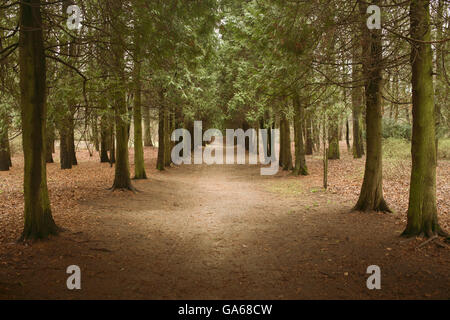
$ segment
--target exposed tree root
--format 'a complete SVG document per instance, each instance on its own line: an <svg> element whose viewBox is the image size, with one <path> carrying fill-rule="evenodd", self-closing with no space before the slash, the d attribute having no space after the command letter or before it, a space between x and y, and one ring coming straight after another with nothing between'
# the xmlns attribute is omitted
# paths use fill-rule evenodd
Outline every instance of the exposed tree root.
<svg viewBox="0 0 450 320"><path fill-rule="evenodd" d="M297 176L308 176L309 174L307 169L303 167L301 168L296 168L298 169L294 168L292 174L292 175Z"/></svg>
<svg viewBox="0 0 450 320"><path fill-rule="evenodd" d="M418 249L423 247L429 243L434 242L438 247L445 248L449 249L450 247L445 244L446 243L441 243L438 241L435 242L433 241L440 239L439 235L435 235L433 236L416 247ZM443 241L446 242L447 242L448 237Z"/></svg>
<svg viewBox="0 0 450 320"><path fill-rule="evenodd" d="M390 213L394 213L389 207L385 201L384 199L381 199L378 204L379 205L374 206L369 203L370 202L365 202L359 201L355 207L354 206L353 211L368 212L372 211L379 212Z"/></svg>
<svg viewBox="0 0 450 320"><path fill-rule="evenodd" d="M416 247L419 248L420 248L433 241L436 239L438 239L438 236L434 236L429 239L425 241L418 246Z"/></svg>
<svg viewBox="0 0 450 320"><path fill-rule="evenodd" d="M51 236L57 236L61 233L66 231L65 229L57 226L54 224L51 226L41 231L33 230L26 231L24 230L17 242L18 243L34 242L39 240L41 241L46 240Z"/></svg>
<svg viewBox="0 0 450 320"><path fill-rule="evenodd" d="M445 242L446 240L447 242L449 238L449 234L445 231L438 225L436 225L431 228L426 228L424 231L423 229L413 230L411 228L407 228L401 235L401 236L406 238L417 237L422 237L429 238L430 241L440 237L446 238Z"/></svg>
<svg viewBox="0 0 450 320"><path fill-rule="evenodd" d="M140 192L139 190L130 184L131 185L125 186L127 187L122 187L114 185L106 190L113 192L118 190L125 191L130 191L134 193Z"/></svg>
<svg viewBox="0 0 450 320"><path fill-rule="evenodd" d="M142 177L135 176L135 177L131 179L133 180L147 180L148 178L146 174L144 173Z"/></svg>

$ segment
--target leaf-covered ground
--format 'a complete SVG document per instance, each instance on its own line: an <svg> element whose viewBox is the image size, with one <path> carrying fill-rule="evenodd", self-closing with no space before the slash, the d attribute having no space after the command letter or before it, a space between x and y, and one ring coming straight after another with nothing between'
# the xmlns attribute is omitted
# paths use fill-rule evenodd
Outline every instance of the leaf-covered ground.
<svg viewBox="0 0 450 320"><path fill-rule="evenodd" d="M450 254L449 246L439 239L422 245L425 239L404 239L398 236L405 227L409 179L409 165L407 161L385 160L385 197L395 214L350 212L357 198L363 175L364 160L354 160L342 149L343 160L330 162L329 191L322 190L322 164L320 156L308 157L310 177L295 177L284 171L273 177L261 177L257 166L186 166L174 168L161 173L155 170L156 149L147 148L145 152L148 180L134 182L140 193L107 191L112 184L113 170L108 164L99 164L97 155L91 158L86 151L78 152L80 165L71 170L61 171L58 164L48 165L48 177L53 212L56 222L67 231L49 241L17 245L23 222L22 164L19 155L13 159L14 167L10 172L0 173L0 283L0 298L74 298L78 299L111 298L193 299L214 298L308 299L385 298L391 299L406 298L450 298L450 279L448 273ZM438 203L440 224L450 231L449 206L450 161L440 161L438 171ZM73 292L66 289L66 267L73 264L82 268L82 291ZM382 291L369 291L366 287L366 267L376 264L382 269Z"/></svg>

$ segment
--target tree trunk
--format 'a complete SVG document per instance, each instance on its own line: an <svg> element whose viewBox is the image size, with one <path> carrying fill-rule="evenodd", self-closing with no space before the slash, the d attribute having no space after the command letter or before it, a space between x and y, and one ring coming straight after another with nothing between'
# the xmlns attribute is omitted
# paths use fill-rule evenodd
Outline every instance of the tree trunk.
<svg viewBox="0 0 450 320"><path fill-rule="evenodd" d="M60 137L60 165L62 170L71 169L73 164L71 151L70 144L71 139L70 138L70 126L69 124L70 120L66 114L60 124L60 130L59 128Z"/></svg>
<svg viewBox="0 0 450 320"><path fill-rule="evenodd" d="M313 139L314 145L316 150L320 151L321 147L320 138L320 126L318 122L319 121L314 121L311 117L312 124L313 134Z"/></svg>
<svg viewBox="0 0 450 320"><path fill-rule="evenodd" d="M3 126L0 126L0 171L8 171L11 165L10 160L9 135L8 133L9 121L7 113L6 108L0 107L0 122ZM3 86L5 82L4 75L6 71L6 60L2 59L0 62L0 85ZM3 48L2 42L2 38L4 35L3 29L0 32L0 52Z"/></svg>
<svg viewBox="0 0 450 320"><path fill-rule="evenodd" d="M72 165L76 166L78 163L76 156L75 136L74 127L75 129L74 122L74 115L71 111L70 120L69 118L70 123L69 134L69 145L68 143L70 157L72 162Z"/></svg>
<svg viewBox="0 0 450 320"><path fill-rule="evenodd" d="M122 189L135 191L131 183L129 164L129 157L128 142L129 138L128 133L128 113L126 97L126 93L122 87L115 88L114 97L115 122L116 130L115 177L112 190ZM121 32L114 32L112 35L112 41L113 69L117 83L125 83L125 60L124 62L125 51L124 47L121 45L123 41ZM123 9L122 1L116 1L112 6L113 13L118 14L112 22L116 21L121 18L119 14Z"/></svg>
<svg viewBox="0 0 450 320"><path fill-rule="evenodd" d="M346 139L347 149L349 153L351 151L350 134L350 127L348 117L346 120Z"/></svg>
<svg viewBox="0 0 450 320"><path fill-rule="evenodd" d="M438 222L436 196L436 172L435 123L435 111L433 81L433 56L430 43L431 39L429 6L430 0L412 0L410 5L411 37L422 42L412 42L411 58L412 74L413 127L412 142L412 167L408 213L408 220L406 229L402 235L411 236L424 235L428 237L439 234L446 235L441 229Z"/></svg>
<svg viewBox="0 0 450 320"><path fill-rule="evenodd" d="M445 80L443 65L445 65L444 55L445 43L440 43L436 45L436 81L435 96L436 130L436 153L438 158L439 135L439 131L443 122L442 108L445 104L446 99L445 94L446 90L449 90L449 86L446 83L446 78ZM436 36L439 41L443 38L444 20L444 11L445 5L444 0L439 0L436 15Z"/></svg>
<svg viewBox="0 0 450 320"><path fill-rule="evenodd" d="M3 123L3 127L0 127L0 171L9 171L10 167L12 167L10 150L9 137L9 120L5 109L4 111L0 110L0 119L4 119L1 123Z"/></svg>
<svg viewBox="0 0 450 320"><path fill-rule="evenodd" d="M303 140L303 126L305 114L303 105L300 101L298 96L294 96L294 110L295 114L294 119L295 143L295 162L294 175L304 175L304 176L308 175L308 171L306 163L304 143Z"/></svg>
<svg viewBox="0 0 450 320"><path fill-rule="evenodd" d="M164 159L164 163L165 167L170 167L171 163L171 149L170 151L171 143L170 135L171 121L171 113L168 106L165 106L164 109Z"/></svg>
<svg viewBox="0 0 450 320"><path fill-rule="evenodd" d="M338 117L334 117L334 119L330 118L329 125L329 129L328 140L329 138L328 159L331 160L336 160L340 159L339 134L339 121L336 121Z"/></svg>
<svg viewBox="0 0 450 320"><path fill-rule="evenodd" d="M47 142L46 149L46 163L54 163L53 156L53 147L55 139L54 127L53 124L52 124L48 122L47 127L47 131L46 144Z"/></svg>
<svg viewBox="0 0 450 320"><path fill-rule="evenodd" d="M66 101L68 102L64 107L64 115L62 120L60 133L61 137L61 160L61 169L71 169L73 165L77 165L76 154L75 156L74 135L74 107L75 103L73 98L69 97ZM61 54L66 55L73 58L76 54L76 46L72 38L66 36L60 39L60 48ZM70 0L62 0L62 13L63 17L68 18L67 11L68 7L72 4ZM72 70L68 70L68 78L72 77Z"/></svg>
<svg viewBox="0 0 450 320"><path fill-rule="evenodd" d="M125 96L123 92L116 92L115 103L115 113L116 135L115 170L115 177L112 189L114 190L121 189L125 189L135 191L131 183L129 164L128 137L127 122L123 119L127 119L126 114L127 112Z"/></svg>
<svg viewBox="0 0 450 320"><path fill-rule="evenodd" d="M164 113L164 108L162 105L162 101L160 102L159 111L159 115L158 136L158 150L157 165L157 169L161 171L163 171L165 167L165 146L164 127L165 120ZM160 95L163 96L163 94Z"/></svg>
<svg viewBox="0 0 450 320"><path fill-rule="evenodd" d="M362 158L364 154L363 135L363 120L362 116L363 108L363 89L360 85L361 77L361 68L359 64L361 61L361 47L357 45L358 34L357 32L354 39L355 43L353 45L353 61L352 76L353 86L351 94L352 102L352 112L353 134L353 155L355 159Z"/></svg>
<svg viewBox="0 0 450 320"><path fill-rule="evenodd" d="M10 165L9 143L8 130L8 125L6 121L5 120L4 127L0 129L0 171L9 171Z"/></svg>
<svg viewBox="0 0 450 320"><path fill-rule="evenodd" d="M48 193L45 158L46 128L46 68L41 13L41 0L22 0L20 4L19 62L20 72L20 97L23 139L24 165L24 228L21 238L22 240L33 239L43 239L58 233L58 228L53 220Z"/></svg>
<svg viewBox="0 0 450 320"><path fill-rule="evenodd" d="M180 108L176 108L175 105L172 110L171 124L171 128L169 132L169 139L171 147L169 151L170 154L176 144L176 142L171 140L171 136L174 131L178 128L179 128L182 112Z"/></svg>
<svg viewBox="0 0 450 320"><path fill-rule="evenodd" d="M283 168L286 161L286 144L283 142L286 140L285 135L286 137L285 122L281 119L279 120L280 140L280 146L279 165L282 169Z"/></svg>
<svg viewBox="0 0 450 320"><path fill-rule="evenodd" d="M134 124L134 147L135 175L134 179L147 179L144 162L143 138L142 127L142 112L141 114L142 103L141 96L142 98L141 85L141 67L139 47L139 39L135 36L136 42L136 47L134 69L134 84L135 88L134 97L134 108L133 112Z"/></svg>
<svg viewBox="0 0 450 320"><path fill-rule="evenodd" d="M399 100L399 81L398 70L394 70L395 73L394 74L393 93L395 101L398 102ZM399 104L395 103L394 114L394 119L396 123L398 120L399 114L399 110L398 105Z"/></svg>
<svg viewBox="0 0 450 320"><path fill-rule="evenodd" d="M150 108L151 107L147 106L143 108L144 114L143 113L144 122L144 145L147 147L153 147L153 143L151 131L151 123Z"/></svg>
<svg viewBox="0 0 450 320"><path fill-rule="evenodd" d="M109 141L110 142L109 151L109 157L111 168L116 162L116 154L115 127L115 122L114 118L110 123Z"/></svg>
<svg viewBox="0 0 450 320"><path fill-rule="evenodd" d="M322 136L323 146L323 187L326 191L328 188L328 151L329 151L327 147L327 129L326 118L324 115L323 124L323 132Z"/></svg>
<svg viewBox="0 0 450 320"><path fill-rule="evenodd" d="M362 51L366 55L363 57L364 73L366 80L365 86L366 100L367 157L365 167L364 179L359 199L354 210L363 211L371 211L369 210L391 212L383 198L382 179L382 120L381 106L382 64L382 45L381 30L377 29L371 30L367 29L365 19L362 25ZM360 0L359 7L361 15L365 18L367 10L367 4ZM380 1L376 1L375 4L380 4Z"/></svg>
<svg viewBox="0 0 450 320"><path fill-rule="evenodd" d="M107 121L105 116L102 116L100 122L100 162L103 163L109 163L110 161L109 157L108 156L108 132Z"/></svg>
<svg viewBox="0 0 450 320"><path fill-rule="evenodd" d="M275 121L271 119L271 123L269 123L268 128L268 152L267 156L271 158L269 159L276 158L272 155L275 153L275 147L272 142L272 130L275 130Z"/></svg>
<svg viewBox="0 0 450 320"><path fill-rule="evenodd" d="M306 148L305 146L306 155L313 155L314 148L313 133L313 127L311 111L310 109L306 110Z"/></svg>
<svg viewBox="0 0 450 320"><path fill-rule="evenodd" d="M285 146L286 156L286 161L283 169L287 171L288 170L292 170L293 168L291 141L291 131L290 122L288 118L286 116L285 121L285 128L286 132L285 136L285 140L286 148Z"/></svg>
<svg viewBox="0 0 450 320"><path fill-rule="evenodd" d="M282 136L281 145L282 148L281 153L284 156L280 157L281 163L280 163L283 168L283 170L287 171L293 169L292 155L291 146L291 142L290 125L289 120L286 115L286 114L283 113L280 122L280 132L282 132Z"/></svg>
<svg viewBox="0 0 450 320"><path fill-rule="evenodd" d="M394 100L390 101L389 115L389 119L393 119L394 109L395 104L396 103L392 102ZM393 80L391 80L390 75L388 79L387 78L388 89L391 94L392 96L393 94ZM392 97L391 98L392 100Z"/></svg>
<svg viewBox="0 0 450 320"><path fill-rule="evenodd" d="M259 141L258 144L258 154L263 154L266 162L270 160L271 154L271 125L268 118L269 118L268 112L266 112L264 116L260 120L260 130L267 130L267 135L266 137L262 136L262 146L259 145ZM260 147L264 148L260 150Z"/></svg>
<svg viewBox="0 0 450 320"><path fill-rule="evenodd" d="M9 166L10 168L13 167L12 160L12 155L10 142L8 139L7 144L7 150L9 161Z"/></svg>
<svg viewBox="0 0 450 320"><path fill-rule="evenodd" d="M94 145L95 149L95 151L99 152L100 150L100 145L98 127L98 118L97 114L94 114L92 117L92 141Z"/></svg>
<svg viewBox="0 0 450 320"><path fill-rule="evenodd" d="M362 117L361 110L360 108L353 108L352 112L353 128L353 157L356 159L362 158L365 154L363 142L363 127L362 123L363 121Z"/></svg>
<svg viewBox="0 0 450 320"><path fill-rule="evenodd" d="M409 108L407 105L405 108L405 115L407 122L407 123L411 124L411 120Z"/></svg>

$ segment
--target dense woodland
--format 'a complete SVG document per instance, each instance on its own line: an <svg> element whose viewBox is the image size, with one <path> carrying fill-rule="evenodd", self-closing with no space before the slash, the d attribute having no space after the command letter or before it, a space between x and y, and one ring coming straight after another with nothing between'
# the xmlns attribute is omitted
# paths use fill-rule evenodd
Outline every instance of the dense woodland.
<svg viewBox="0 0 450 320"><path fill-rule="evenodd" d="M355 210L391 212L389 201L383 195L382 148L384 139L393 137L408 141L412 147L412 164L407 225L403 236L448 236L439 223L436 201L436 169L439 150L448 156L450 72L450 2L445 0L373 1L352 0L242 1L220 0L189 1L105 0L17 1L1 0L0 5L0 170L6 171L15 165L11 158L13 141L20 139L24 158L24 219L23 240L44 239L61 231L52 216L52 206L48 196L46 164L52 163L55 152L59 153L61 170L68 170L77 165L76 151L82 144L103 163L110 163L115 173L112 189L135 190L132 179L151 179L144 165L144 147L158 146L157 170L171 170L171 150L174 144L170 136L174 129L185 128L192 132L194 121L202 120L205 128L279 128L281 133L280 166L298 176L308 175L307 155L323 156L325 188L329 161L340 159L340 141L344 140L355 158L365 158L364 178ZM368 29L368 7L373 3L381 8L381 29ZM67 9L75 3L81 9L80 28L70 28L76 19ZM129 145L134 149L134 172L130 172Z"/></svg>

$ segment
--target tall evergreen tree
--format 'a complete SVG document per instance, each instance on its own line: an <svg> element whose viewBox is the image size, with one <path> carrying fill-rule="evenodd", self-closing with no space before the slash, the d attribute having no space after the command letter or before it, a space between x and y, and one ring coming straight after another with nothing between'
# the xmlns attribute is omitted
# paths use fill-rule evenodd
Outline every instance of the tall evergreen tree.
<svg viewBox="0 0 450 320"><path fill-rule="evenodd" d="M362 24L362 42L363 62L364 76L366 80L365 86L366 106L367 156L363 183L358 201L354 210L364 211L368 211L372 210L390 212L389 208L383 197L382 168L382 113L381 102L382 68L382 34L381 29L367 29L366 20ZM367 5L364 1L360 0L358 2L360 12L362 16L366 16L367 9ZM382 1L374 1L374 4L380 5Z"/></svg>
<svg viewBox="0 0 450 320"><path fill-rule="evenodd" d="M41 239L58 233L58 229L53 219L50 204L47 187L46 164L45 158L46 132L46 67L43 38L43 27L41 15L42 4L40 0L22 0L20 4L20 29L19 52L21 107L23 138L23 148L25 161L24 172L24 197L25 201L24 212L24 228L21 239Z"/></svg>
<svg viewBox="0 0 450 320"><path fill-rule="evenodd" d="M424 235L428 237L435 235L447 235L439 226L437 214L436 191L436 166L437 160L435 142L435 110L433 80L433 56L431 48L430 5L430 0L412 0L410 6L411 61L412 71L413 128L412 143L412 166L407 227L402 235L411 236Z"/></svg>

